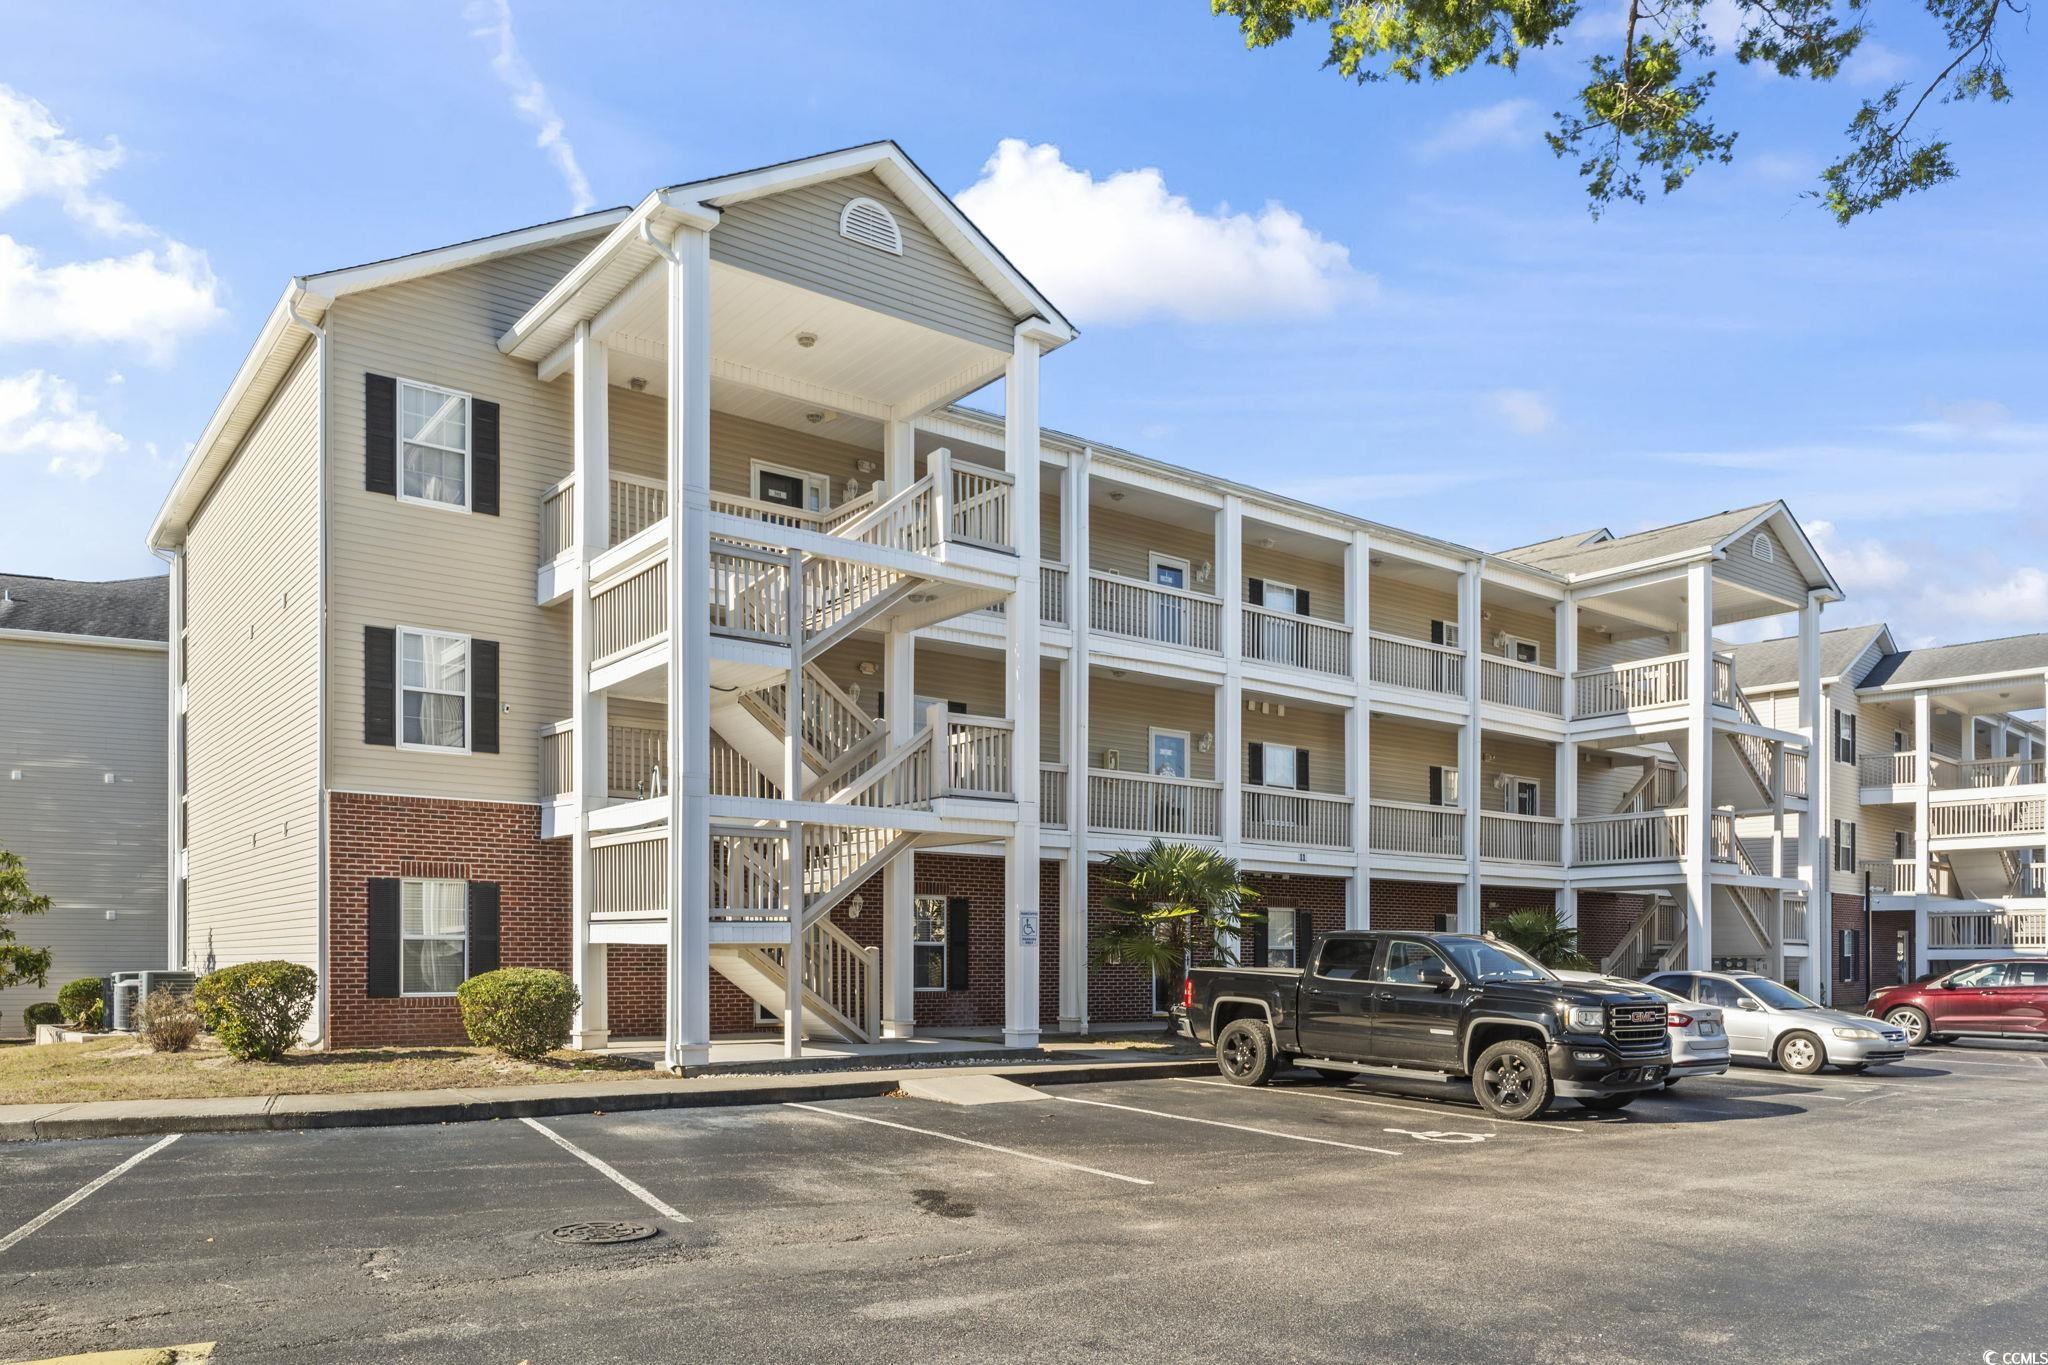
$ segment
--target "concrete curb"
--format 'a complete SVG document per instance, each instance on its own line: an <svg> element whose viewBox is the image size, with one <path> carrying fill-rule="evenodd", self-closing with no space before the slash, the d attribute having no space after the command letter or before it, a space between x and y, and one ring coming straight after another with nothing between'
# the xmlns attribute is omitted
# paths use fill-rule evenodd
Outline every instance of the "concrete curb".
<svg viewBox="0 0 2048 1365"><path fill-rule="evenodd" d="M335 1095L301 1095L5 1106L16 1113L0 1119L0 1142L163 1135L170 1133L235 1133L450 1123L596 1113L777 1104L788 1102L877 1097L897 1090L905 1078L932 1074L932 1067L802 1075L718 1076L653 1085L633 1082ZM991 1074L1029 1086L1210 1075L1215 1064L1206 1058L1169 1061L1100 1061L944 1068L946 1074Z"/></svg>

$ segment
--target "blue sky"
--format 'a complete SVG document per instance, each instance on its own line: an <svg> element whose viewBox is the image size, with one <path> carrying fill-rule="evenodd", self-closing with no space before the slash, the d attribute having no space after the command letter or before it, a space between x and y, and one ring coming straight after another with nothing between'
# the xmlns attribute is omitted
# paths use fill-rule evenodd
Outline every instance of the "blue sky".
<svg viewBox="0 0 2048 1365"><path fill-rule="evenodd" d="M1567 47L1440 85L1356 88L1319 69L1319 34L1255 55L1198 0L1142 4L729 5L222 4L198 10L148 5L7 6L0 91L0 569L95 578L151 572L142 536L175 471L287 278L641 197L651 187L889 135L899 141L1081 325L1083 337L1048 363L1044 412L1050 425L1486 549L1602 523L1620 531L1783 496L1816 534L1853 596L1829 624L1889 618L1909 642L2048 628L2048 405L2040 41L2017 30L2007 45L2019 97L2006 108L1937 107L1933 124L1954 138L1961 181L1842 229L1801 198L1861 95L1930 69L1939 51L1931 30L1882 14L1875 42L1832 87L1729 68L1717 93L1723 125L1742 129L1734 166L1710 168L1680 194L1589 218L1576 177L1541 146L1540 132L1610 28L1594 17Z"/></svg>

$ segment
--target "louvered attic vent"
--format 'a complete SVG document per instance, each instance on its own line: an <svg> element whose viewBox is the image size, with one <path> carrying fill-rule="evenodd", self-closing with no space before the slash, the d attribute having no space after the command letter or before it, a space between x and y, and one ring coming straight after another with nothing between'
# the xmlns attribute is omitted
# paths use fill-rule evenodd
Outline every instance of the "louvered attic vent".
<svg viewBox="0 0 2048 1365"><path fill-rule="evenodd" d="M855 242L900 256L903 252L902 234L896 219L886 207L870 198L858 197L848 201L842 209L839 220L839 235Z"/></svg>
<svg viewBox="0 0 2048 1365"><path fill-rule="evenodd" d="M1755 559L1766 562L1772 562L1775 558L1774 548L1770 538L1766 533L1759 532L1752 538L1752 554Z"/></svg>

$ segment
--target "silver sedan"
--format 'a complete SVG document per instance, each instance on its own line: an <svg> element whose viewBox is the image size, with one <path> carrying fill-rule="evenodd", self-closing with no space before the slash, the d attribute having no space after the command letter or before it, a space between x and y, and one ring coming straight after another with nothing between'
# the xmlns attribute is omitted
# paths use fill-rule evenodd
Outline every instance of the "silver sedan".
<svg viewBox="0 0 2048 1365"><path fill-rule="evenodd" d="M1666 972L1650 977L1648 983L1698 1002L1722 1007L1731 1051L1737 1057L1766 1061L1795 1074L1810 1075L1831 1064L1849 1073L1903 1060L1909 1043L1904 1029L1865 1016L1825 1008L1770 977L1750 972Z"/></svg>
<svg viewBox="0 0 2048 1365"><path fill-rule="evenodd" d="M1721 1008L1702 1004L1658 987L1588 971L1553 969L1553 974L1564 980L1635 990L1647 989L1672 1006L1668 1016L1668 1032L1673 1058L1665 1082L1667 1088L1687 1077L1725 1074L1730 1064L1730 1050Z"/></svg>

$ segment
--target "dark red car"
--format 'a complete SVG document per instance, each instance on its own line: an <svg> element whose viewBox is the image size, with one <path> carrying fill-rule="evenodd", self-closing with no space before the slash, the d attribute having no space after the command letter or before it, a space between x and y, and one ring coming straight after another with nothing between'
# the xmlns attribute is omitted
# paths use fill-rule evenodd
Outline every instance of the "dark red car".
<svg viewBox="0 0 2048 1365"><path fill-rule="evenodd" d="M1959 1036L2048 1037L2048 960L1981 962L1910 984L1885 988L1868 999L1865 1013L1904 1029L1912 1045L1946 1041Z"/></svg>

